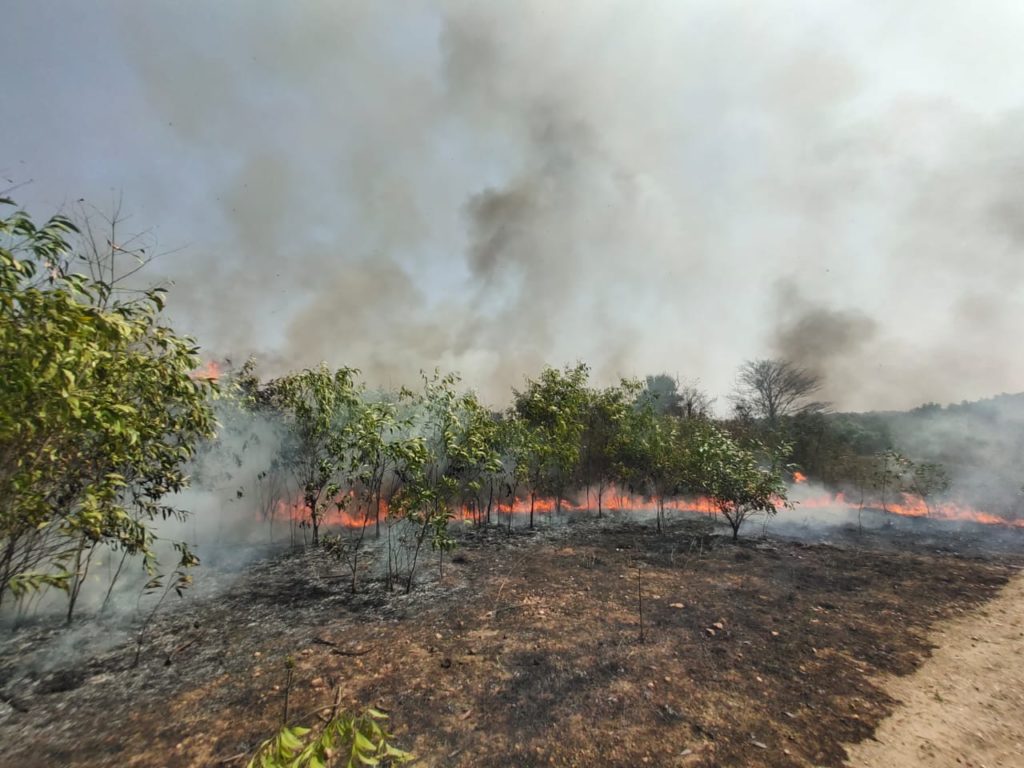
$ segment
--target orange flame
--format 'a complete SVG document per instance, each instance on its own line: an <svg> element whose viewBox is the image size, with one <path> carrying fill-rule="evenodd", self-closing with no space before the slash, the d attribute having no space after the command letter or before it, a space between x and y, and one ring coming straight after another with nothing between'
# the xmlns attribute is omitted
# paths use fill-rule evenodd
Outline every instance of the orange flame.
<svg viewBox="0 0 1024 768"><path fill-rule="evenodd" d="M1009 519L975 509L967 505L955 502L946 502L927 504L922 498L902 493L898 501L888 501L883 505L877 499L863 505L875 510L882 510L891 514L908 517L926 517L939 520L972 522L988 525L996 525L1024 529L1024 519ZM856 511L862 506L845 498L843 492L832 495L826 493L797 501L800 509L840 509L846 512Z"/></svg>
<svg viewBox="0 0 1024 768"><path fill-rule="evenodd" d="M962 521L1024 529L1024 519L1011 520L958 503L948 502L927 505L920 498L901 493L900 501L888 501L885 506L887 513L909 517L926 517L939 520ZM356 529L375 525L377 518L375 509L357 503L352 492L337 499L341 504L332 505L322 518L322 525ZM654 512L657 500L647 496L631 494L614 487L605 491L602 498L602 509L607 512ZM824 493L794 500L799 509L826 511L856 512L861 505L846 498L842 491L835 494ZM665 499L665 510L713 515L719 509L713 500L703 497ZM494 504L491 511L492 518L506 518L509 514L519 517L530 515L531 500L527 497ZM308 519L308 510L300 499L292 502L282 500L277 503L277 514L298 523ZM597 511L596 494L590 493L584 505L569 499L562 499L561 508L563 515ZM486 509L476 509L470 506L460 506L452 510L452 519L459 522L474 522L486 517ZM554 513L558 505L556 498L536 497L533 506L535 516ZM381 499L380 522L386 521L390 513L387 500ZM863 505L875 510L883 508L880 502L875 501Z"/></svg>
<svg viewBox="0 0 1024 768"><path fill-rule="evenodd" d="M803 484L807 482L807 476L803 473L796 469L793 473L793 479L796 484Z"/></svg>
<svg viewBox="0 0 1024 768"><path fill-rule="evenodd" d="M212 360L207 362L202 366L191 373L190 375L192 379L199 379L213 381L217 381L221 375L221 370L218 362Z"/></svg>

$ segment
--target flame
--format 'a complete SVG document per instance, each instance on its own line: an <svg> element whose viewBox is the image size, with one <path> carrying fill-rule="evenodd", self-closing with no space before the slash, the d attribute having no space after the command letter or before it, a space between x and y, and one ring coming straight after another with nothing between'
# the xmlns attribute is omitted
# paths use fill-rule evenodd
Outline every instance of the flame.
<svg viewBox="0 0 1024 768"><path fill-rule="evenodd" d="M970 522L1024 529L1024 519L1009 519L975 509L965 504L950 502L926 504L921 498L902 493L898 501L887 501L884 510L891 514L908 517L927 517L938 520ZM374 526L378 520L374 507L358 503L354 493L340 495L324 514L320 525L327 527L341 527L352 529ZM824 492L793 499L799 509L851 513L863 507L882 512L882 504L877 500L866 501L863 505L849 499L841 492L833 494ZM653 512L657 506L656 500L648 496L631 494L616 486L604 491L601 507L604 512ZM719 508L712 499L699 497L665 499L664 510L715 515ZM499 520L508 516L529 517L532 502L528 496L492 504L491 520ZM293 501L278 500L276 511L278 515L298 523L308 520L308 511L300 498ZM582 504L578 500L562 499L561 514L597 513L596 493L591 492ZM451 510L453 520L459 522L474 522L486 517L486 507L479 509L469 506L459 506ZM557 500L550 497L537 497L533 503L534 516L553 514L558 506ZM391 513L386 499L380 501L380 521L385 522ZM801 474L800 484L806 483L806 476Z"/></svg>
<svg viewBox="0 0 1024 768"><path fill-rule="evenodd" d="M793 481L797 484L803 484L807 482L807 476L803 473L798 470L793 471Z"/></svg>
<svg viewBox="0 0 1024 768"><path fill-rule="evenodd" d="M190 375L192 379L200 379L212 381L217 381L221 375L221 370L218 362L212 360L207 362L202 366L191 373Z"/></svg>
<svg viewBox="0 0 1024 768"><path fill-rule="evenodd" d="M352 529L374 526L377 520L375 507L358 503L353 491L339 496L324 512L321 519L321 525L327 527L337 526ZM602 508L603 512L654 512L657 503L652 497L634 495L612 486L603 493ZM665 510L696 512L711 515L717 510L711 499L697 497L686 499L676 498L664 500ZM517 498L511 501L494 502L491 512L492 519L505 518L509 515L529 517L532 500L527 496ZM301 497L294 500L278 500L274 514L299 524L308 520L309 512ZM597 511L596 494L590 493L590 504L580 504L571 499L563 498L560 506L562 515ZM464 505L451 509L452 520L459 522L474 522L486 516L486 510ZM554 514L559 506L557 498L537 496L533 501L534 516ZM386 499L380 499L380 521L384 523L390 514L389 505Z"/></svg>
<svg viewBox="0 0 1024 768"><path fill-rule="evenodd" d="M1007 519L994 514L978 510L968 505L952 501L927 504L922 498L901 492L899 500L889 500L883 505L879 499L866 500L863 505L847 499L842 492L833 495L825 493L797 500L799 508L822 510L828 509L848 512L857 511L861 506L877 511L882 511L899 516L919 518L926 517L937 520L970 522L1024 529L1024 519Z"/></svg>

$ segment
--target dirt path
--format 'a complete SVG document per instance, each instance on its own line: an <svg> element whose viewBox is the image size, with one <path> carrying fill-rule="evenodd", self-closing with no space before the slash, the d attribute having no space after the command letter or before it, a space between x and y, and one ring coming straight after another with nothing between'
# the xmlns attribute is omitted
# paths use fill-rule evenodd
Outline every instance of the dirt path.
<svg viewBox="0 0 1024 768"><path fill-rule="evenodd" d="M894 679L885 686L888 692L903 704L879 726L874 738L848 748L850 768L875 768L879 766L945 768L1024 768L1024 573L1011 580L997 597L980 608L946 624L933 639L938 648L914 675Z"/></svg>

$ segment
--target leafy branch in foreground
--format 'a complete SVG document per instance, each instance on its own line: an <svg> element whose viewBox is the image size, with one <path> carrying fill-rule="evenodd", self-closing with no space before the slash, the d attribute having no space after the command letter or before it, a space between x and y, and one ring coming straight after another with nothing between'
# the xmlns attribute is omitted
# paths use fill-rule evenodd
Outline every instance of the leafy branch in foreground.
<svg viewBox="0 0 1024 768"><path fill-rule="evenodd" d="M68 219L57 216L38 228L24 211L6 211L13 203L0 198L0 408L0 603L7 594L17 598L41 588L56 587L69 592L68 620L98 548L140 556L149 575L156 574L155 521L187 514L163 501L188 485L187 465L201 440L214 436L215 422L209 399L218 389L211 380L193 375L200 362L194 341L163 324L164 292L158 289L122 294L113 283L73 271L81 265L72 244L78 230ZM182 546L182 566L194 564L195 558Z"/></svg>
<svg viewBox="0 0 1024 768"><path fill-rule="evenodd" d="M273 737L263 743L246 768L328 768L332 766L351 768L359 766L383 766L405 763L415 759L413 755L397 748L390 743L391 735L384 727L388 717L384 712L371 708L358 715L344 713L336 714L317 732L310 728L299 726L285 726Z"/></svg>

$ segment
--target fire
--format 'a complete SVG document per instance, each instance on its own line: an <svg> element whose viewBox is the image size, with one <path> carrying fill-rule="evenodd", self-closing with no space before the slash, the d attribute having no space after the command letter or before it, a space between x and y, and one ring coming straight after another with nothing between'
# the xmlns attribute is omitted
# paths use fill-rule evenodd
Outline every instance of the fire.
<svg viewBox="0 0 1024 768"><path fill-rule="evenodd" d="M194 371L190 375L192 379L201 379L213 381L217 381L221 375L220 364L212 360L207 362L202 366Z"/></svg>
<svg viewBox="0 0 1024 768"><path fill-rule="evenodd" d="M899 516L920 518L925 517L938 520L972 522L988 525L997 525L1024 529L1024 519L1011 520L956 502L939 502L928 504L921 498L904 493L900 493L898 500L887 500L884 505L876 498L862 504L848 500L841 491L833 496L827 493L798 500L799 508L807 509L856 511L863 506L878 511L883 511Z"/></svg>
<svg viewBox="0 0 1024 768"><path fill-rule="evenodd" d="M324 527L341 527L352 529L374 526L378 518L374 507L357 503L354 494L350 492L341 496L324 511L321 522ZM613 487L604 492L601 509L605 512L653 512L656 508L656 501L649 497L634 495ZM512 501L494 501L491 511L492 520L507 518L510 514L517 517L528 517L531 510L531 499L527 496L517 498ZM697 497L685 499L665 499L664 506L666 510L695 512L711 515L716 509L711 499ZM278 500L274 515L299 523L308 519L308 510L301 498L293 501ZM581 504L567 497L561 500L560 508L563 515L597 511L596 495L591 492L588 503ZM452 520L459 522L474 522L486 516L486 508L480 509L469 506L460 506L451 510ZM536 517L554 514L560 505L555 498L538 496L533 501L533 512ZM386 499L381 499L379 520L384 523L390 514L389 505Z"/></svg>
<svg viewBox="0 0 1024 768"><path fill-rule="evenodd" d="M798 470L793 471L793 481L797 484L803 484L807 482L807 476L803 473Z"/></svg>
<svg viewBox="0 0 1024 768"><path fill-rule="evenodd" d="M901 493L899 500L888 500L883 509L890 514L908 517L926 517L938 520L970 522L1024 529L1024 519L1011 520L958 503L950 502L926 504L921 498ZM352 529L374 526L378 519L375 508L357 503L354 493L337 498L340 504L331 504L323 516L321 524L327 527L342 527ZM863 505L846 497L842 491L834 494L826 492L804 496L805 491L794 500L798 509L851 513L862 507L881 512L883 505L877 500L866 500ZM648 496L630 494L622 489L612 487L603 493L601 509L606 512L653 512L657 506L656 500ZM710 498L698 497L665 499L664 510L712 515L717 512L717 506ZM493 502L490 519L497 521L509 516L528 517L531 509L531 499L527 496L511 501ZM561 514L597 513L596 493L592 492L575 500L562 499ZM276 510L278 516L290 519L297 523L308 519L308 510L300 499L295 501L279 501ZM486 507L479 509L468 505L451 509L452 520L458 522L476 522L486 517ZM558 506L557 499L537 496L533 503L534 516L554 514ZM386 521L390 513L387 499L381 499L379 521ZM799 484L806 484L807 478L800 474Z"/></svg>

